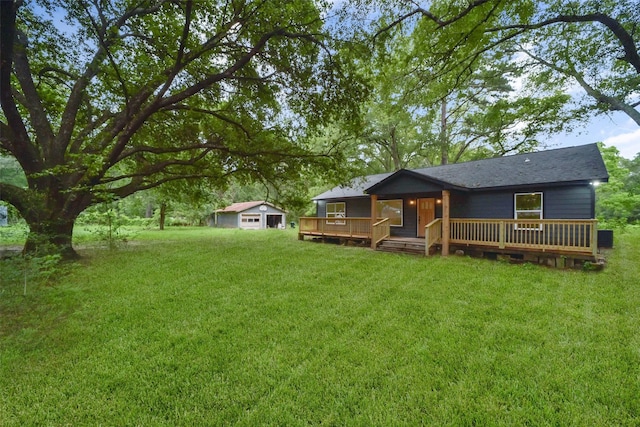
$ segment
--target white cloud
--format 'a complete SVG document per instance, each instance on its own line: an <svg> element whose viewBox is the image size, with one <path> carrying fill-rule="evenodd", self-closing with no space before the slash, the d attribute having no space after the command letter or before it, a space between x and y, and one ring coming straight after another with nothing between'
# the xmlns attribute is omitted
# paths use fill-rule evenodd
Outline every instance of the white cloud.
<svg viewBox="0 0 640 427"><path fill-rule="evenodd" d="M607 146L615 146L619 151L622 156L629 159L633 159L640 151L640 128L638 128L633 131L609 137L603 140L603 143Z"/></svg>

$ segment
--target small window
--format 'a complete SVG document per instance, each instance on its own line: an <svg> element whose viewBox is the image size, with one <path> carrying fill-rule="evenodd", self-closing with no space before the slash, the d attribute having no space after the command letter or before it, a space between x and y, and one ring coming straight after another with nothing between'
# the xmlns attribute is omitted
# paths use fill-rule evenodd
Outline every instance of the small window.
<svg viewBox="0 0 640 427"><path fill-rule="evenodd" d="M241 218L241 222L244 223L259 223L260 221L260 215L258 214L242 214Z"/></svg>
<svg viewBox="0 0 640 427"><path fill-rule="evenodd" d="M327 218L346 218L346 206L345 202L334 202L332 203L326 203L326 214ZM343 221L337 220L328 220L326 224L333 224L342 225L346 224L346 221L342 220Z"/></svg>
<svg viewBox="0 0 640 427"><path fill-rule="evenodd" d="M389 223L390 226L399 227L403 227L403 202L400 198L399 200L377 200L377 207L376 212L378 218L389 218L390 222Z"/></svg>
<svg viewBox="0 0 640 427"><path fill-rule="evenodd" d="M514 202L515 206L514 213L514 218L522 220L539 220L543 219L543 192L537 192L535 193L525 193L515 194ZM516 223L516 229L542 229L542 225L532 227L524 225L520 226Z"/></svg>

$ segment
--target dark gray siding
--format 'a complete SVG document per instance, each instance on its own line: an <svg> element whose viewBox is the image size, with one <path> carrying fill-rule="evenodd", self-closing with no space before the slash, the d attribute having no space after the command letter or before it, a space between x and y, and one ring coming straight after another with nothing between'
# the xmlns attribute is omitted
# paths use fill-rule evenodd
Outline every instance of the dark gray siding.
<svg viewBox="0 0 640 427"><path fill-rule="evenodd" d="M405 237L416 237L417 233L417 208L416 204L410 204L408 199L403 199L403 227L390 227L390 232L392 236Z"/></svg>
<svg viewBox="0 0 640 427"><path fill-rule="evenodd" d="M451 193L451 218L514 218L514 197L516 193L543 192L543 219L589 219L594 217L594 198L593 189L588 185L578 186L554 187L534 189L523 191L469 193Z"/></svg>
<svg viewBox="0 0 640 427"><path fill-rule="evenodd" d="M450 216L453 218L513 218L513 192L489 192L487 193L452 193L450 201Z"/></svg>
<svg viewBox="0 0 640 427"><path fill-rule="evenodd" d="M317 217L326 217L326 203L345 202L346 214L347 217L371 217L371 203L369 197L364 198L357 198L337 200L317 200Z"/></svg>
<svg viewBox="0 0 640 427"><path fill-rule="evenodd" d="M394 179L390 179L389 182L383 184L375 189L375 194L382 195L409 194L439 192L442 190L442 186L414 177L414 176L403 175Z"/></svg>
<svg viewBox="0 0 640 427"><path fill-rule="evenodd" d="M594 218L594 206L595 200L593 188L590 186L558 187L544 190L543 202L544 218L549 219L589 219Z"/></svg>

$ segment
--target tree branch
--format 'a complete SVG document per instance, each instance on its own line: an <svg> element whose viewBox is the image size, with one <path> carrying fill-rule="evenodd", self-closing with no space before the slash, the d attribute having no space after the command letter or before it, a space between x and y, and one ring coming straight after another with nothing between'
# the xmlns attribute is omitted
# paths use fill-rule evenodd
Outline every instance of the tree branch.
<svg viewBox="0 0 640 427"><path fill-rule="evenodd" d="M54 134L49 122L40 97L32 77L32 72L26 52L27 48L27 39L24 33L17 31L13 57L14 63L15 75L20 85L24 98L25 106L29 113L30 121L43 154L46 165L56 164L53 144L54 140Z"/></svg>
<svg viewBox="0 0 640 427"><path fill-rule="evenodd" d="M31 142L26 127L18 110L12 94L11 80L14 51L14 44L16 33L16 12L21 2L0 1L0 104L7 121L6 125L11 129L11 140L7 140L8 136L5 129L2 135L3 144L16 158L27 175L43 169L38 150Z"/></svg>
<svg viewBox="0 0 640 427"><path fill-rule="evenodd" d="M640 56L638 52L638 48L633 38L617 20L603 13L594 13L583 15L559 15L553 18L532 24L519 24L509 25L492 28L485 30L488 32L497 32L507 30L516 29L521 33L525 30L537 29L557 23L569 23L598 22L606 26L616 37L620 42L625 52L625 56L622 59L629 63L636 71L640 75Z"/></svg>
<svg viewBox="0 0 640 427"><path fill-rule="evenodd" d="M630 105L629 105L617 98L607 95L588 84L582 75L572 67L571 69L562 68L539 57L524 49L522 49L523 52L536 61L562 74L573 77L580 85L584 89L586 93L600 103L607 105L609 110L620 111L625 113L640 126L640 112L636 110Z"/></svg>

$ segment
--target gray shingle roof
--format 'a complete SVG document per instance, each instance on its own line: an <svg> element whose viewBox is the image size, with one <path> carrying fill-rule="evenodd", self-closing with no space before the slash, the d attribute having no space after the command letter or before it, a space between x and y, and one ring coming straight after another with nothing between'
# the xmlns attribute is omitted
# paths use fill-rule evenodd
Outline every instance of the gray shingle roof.
<svg viewBox="0 0 640 427"><path fill-rule="evenodd" d="M548 185L608 180L608 174L596 143L578 146L494 158L462 163L416 169L412 170L414 174L423 176L427 181L438 181L455 187L472 190L481 190L538 185ZM364 196L367 189L394 175L389 173L369 176L355 180L350 187L336 187L315 197L314 200Z"/></svg>
<svg viewBox="0 0 640 427"><path fill-rule="evenodd" d="M349 186L338 186L319 195L313 198L313 200L332 199L339 198L362 197L368 195L363 191L375 184L392 175L394 173L384 173L382 174L371 175L357 178L352 181Z"/></svg>

